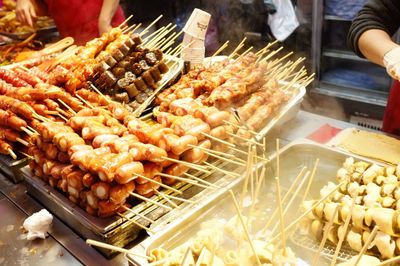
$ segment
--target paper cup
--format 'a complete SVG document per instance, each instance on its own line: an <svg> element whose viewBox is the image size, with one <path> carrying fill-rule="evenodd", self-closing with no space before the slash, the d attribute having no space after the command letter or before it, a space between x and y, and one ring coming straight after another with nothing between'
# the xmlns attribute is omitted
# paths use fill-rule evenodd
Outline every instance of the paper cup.
<svg viewBox="0 0 400 266"><path fill-rule="evenodd" d="M184 32L187 33L196 38L204 40L208 26L211 16L210 14L202 10L195 8L194 10L183 29Z"/></svg>

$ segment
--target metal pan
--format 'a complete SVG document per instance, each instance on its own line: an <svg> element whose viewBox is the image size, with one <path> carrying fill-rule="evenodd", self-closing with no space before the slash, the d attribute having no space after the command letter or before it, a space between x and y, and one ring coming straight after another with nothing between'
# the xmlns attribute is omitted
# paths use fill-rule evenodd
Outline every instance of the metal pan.
<svg viewBox="0 0 400 266"><path fill-rule="evenodd" d="M157 247L163 248L167 250L171 250L189 240L199 230L201 223L210 219L218 217L224 219L231 217L235 214L230 196L227 190L231 189L237 194L241 191L244 179L241 178L227 186L219 194L214 194L212 198L198 206L194 206L191 212L181 213L175 215L185 217L180 220L175 222L164 228L156 235L147 239L138 246L135 247L131 250L139 253L148 255L151 250ZM281 150L280 157L280 179L283 192L287 190L303 166L307 166L308 169L312 169L316 158L320 159L319 165L310 192L312 198L318 198L320 189L329 181L335 181L337 169L341 167L342 164L347 157L352 156L360 160L365 160L364 158L352 155L346 152L342 151L306 140L296 140ZM262 205L261 211L257 217L257 222L264 224L268 219L276 206L273 176L275 176L276 155L273 155L268 165L266 185L262 189L259 195L263 195L260 201ZM287 243L302 260L310 262L315 251L307 249L299 239L291 239L294 240ZM125 255L131 265L148 265L146 261L130 255ZM286 217L288 221L295 219L298 215L297 212L298 206L294 206L289 211ZM319 265L329 265L327 260L323 261L321 258ZM337 260L343 260L347 258L345 252ZM301 203L301 198L297 201Z"/></svg>

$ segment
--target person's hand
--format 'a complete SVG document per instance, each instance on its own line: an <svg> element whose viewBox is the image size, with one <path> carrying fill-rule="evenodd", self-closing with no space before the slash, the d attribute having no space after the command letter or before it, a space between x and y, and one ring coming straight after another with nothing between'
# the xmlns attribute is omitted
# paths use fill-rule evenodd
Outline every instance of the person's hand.
<svg viewBox="0 0 400 266"><path fill-rule="evenodd" d="M110 22L102 20L103 19L99 19L99 25L98 23L99 33L100 37L103 33L108 32L112 29L112 27L110 23Z"/></svg>
<svg viewBox="0 0 400 266"><path fill-rule="evenodd" d="M385 53L383 60L385 66L388 73L393 79L400 80L400 46L398 46Z"/></svg>
<svg viewBox="0 0 400 266"><path fill-rule="evenodd" d="M26 24L32 27L33 26L33 22L34 20L37 16L34 4L29 0L17 0L16 7L16 17L21 23Z"/></svg>

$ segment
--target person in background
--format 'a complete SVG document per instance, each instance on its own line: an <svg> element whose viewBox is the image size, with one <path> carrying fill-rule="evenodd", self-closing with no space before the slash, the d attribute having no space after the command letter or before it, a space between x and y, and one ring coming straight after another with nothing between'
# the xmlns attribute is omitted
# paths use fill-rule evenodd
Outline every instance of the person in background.
<svg viewBox="0 0 400 266"><path fill-rule="evenodd" d="M354 51L358 55L366 58L373 62L386 68L387 72L394 80L389 96L384 117L382 130L391 134L400 135L400 85L399 81L400 77L400 46L390 38L397 31L400 26L400 1L396 0L369 0L361 10L353 21L348 34L348 44Z"/></svg>
<svg viewBox="0 0 400 266"><path fill-rule="evenodd" d="M79 0L42 0L17 0L16 13L17 19L23 23L32 26L35 18L39 15L47 14L53 18L59 32L62 37L70 36L74 38L77 44L83 44L92 39L97 37L103 33L108 31L113 27L120 25L125 20L123 12L119 4L119 0L87 0L83 1Z"/></svg>

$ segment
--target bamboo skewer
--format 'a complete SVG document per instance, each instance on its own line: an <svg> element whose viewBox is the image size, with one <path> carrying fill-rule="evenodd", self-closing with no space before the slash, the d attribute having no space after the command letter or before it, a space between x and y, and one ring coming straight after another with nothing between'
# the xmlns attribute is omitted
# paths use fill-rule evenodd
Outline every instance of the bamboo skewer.
<svg viewBox="0 0 400 266"><path fill-rule="evenodd" d="M226 158L223 157L215 154L211 152L206 151L202 151L205 153L206 153L206 154L221 160L234 164L241 166L246 166L246 164L239 162L238 161Z"/></svg>
<svg viewBox="0 0 400 266"><path fill-rule="evenodd" d="M255 141L254 140L245 138L233 133L227 132L228 135L241 140L252 144L257 145L261 147L263 147L263 145L262 144Z"/></svg>
<svg viewBox="0 0 400 266"><path fill-rule="evenodd" d="M222 172L222 173L232 177L236 178L240 176L240 174L238 174L224 170L207 162L205 162L203 163L218 171Z"/></svg>
<svg viewBox="0 0 400 266"><path fill-rule="evenodd" d="M183 192L174 188L157 181L147 177L139 174L134 174L137 176L146 180L150 182L158 185L164 188L172 191L178 194L182 194Z"/></svg>
<svg viewBox="0 0 400 266"><path fill-rule="evenodd" d="M215 137L209 134L202 132L201 133L201 134L211 139L226 145L232 147L237 147L232 143L228 142Z"/></svg>
<svg viewBox="0 0 400 266"><path fill-rule="evenodd" d="M132 223L137 226L141 228L154 234L154 231L151 229L139 223L128 217L123 215L124 214L118 213L117 212L118 217L119 215L120 217L125 219L131 223Z"/></svg>
<svg viewBox="0 0 400 266"><path fill-rule="evenodd" d="M304 166L300 171L293 182L292 183L292 184L285 195L284 196L282 202L285 203L285 202L290 195L291 195L293 190L297 185L298 182L303 175L304 171L308 168ZM268 229L270 225L274 220L278 212L278 209L276 208L270 217L270 218L263 229L262 228L262 232L264 232Z"/></svg>
<svg viewBox="0 0 400 266"><path fill-rule="evenodd" d="M166 196L166 195L155 189L153 189L153 191L167 202L171 204L174 208L179 208L179 206L177 205Z"/></svg>
<svg viewBox="0 0 400 266"><path fill-rule="evenodd" d="M70 116L72 115L66 112L60 108L56 108L56 112L57 111L65 116L69 117Z"/></svg>
<svg viewBox="0 0 400 266"><path fill-rule="evenodd" d="M179 32L168 42L159 49L164 52L167 49L173 44L174 44L176 39L184 32L182 31Z"/></svg>
<svg viewBox="0 0 400 266"><path fill-rule="evenodd" d="M290 224L287 227L286 225L285 232L286 232L293 228L298 222L306 216L317 206L323 202L327 199L343 185L345 181L344 181L340 183L333 189L332 189L330 193L329 193L312 205L313 206L302 214ZM279 236L280 238L280 232L279 234L273 237L267 244L273 243Z"/></svg>
<svg viewBox="0 0 400 266"><path fill-rule="evenodd" d="M26 141L20 138L16 138L16 141L20 143L25 146L29 146L29 142Z"/></svg>
<svg viewBox="0 0 400 266"><path fill-rule="evenodd" d="M249 146L248 148L248 152L246 168L245 173L245 179L243 184L241 196L240 201L240 206L243 206L243 201L244 203L245 196L248 190L248 184L250 176L250 171L254 170L253 169L253 160L254 150L252 146Z"/></svg>
<svg viewBox="0 0 400 266"><path fill-rule="evenodd" d="M107 98L104 94L99 91L97 87L95 87L93 83L90 83L90 85L92 88L93 89L104 99L107 100L105 101L109 103L111 102L110 99Z"/></svg>
<svg viewBox="0 0 400 266"><path fill-rule="evenodd" d="M63 101L60 99L57 100L68 109L72 114L76 115L77 113L68 105Z"/></svg>
<svg viewBox="0 0 400 266"><path fill-rule="evenodd" d="M124 20L121 24L119 24L118 28L120 28L126 24L133 16L134 15L130 15L129 17Z"/></svg>
<svg viewBox="0 0 400 266"><path fill-rule="evenodd" d="M17 159L17 156L12 149L8 148L10 149L7 149L7 151L9 154L14 160Z"/></svg>
<svg viewBox="0 0 400 266"><path fill-rule="evenodd" d="M257 199L261 188L262 182L264 178L266 169L264 166L261 171L260 177L261 176L259 181L257 182L255 196L252 202L249 213L249 217L252 217L253 212L256 204L257 203ZM248 225L249 227L250 218L248 221Z"/></svg>
<svg viewBox="0 0 400 266"><path fill-rule="evenodd" d="M149 29L163 17L163 15L161 15L158 17L143 30L139 35L142 36L146 33L147 33Z"/></svg>
<svg viewBox="0 0 400 266"><path fill-rule="evenodd" d="M337 245L335 251L333 258L330 265L333 266L336 264L337 257L338 255L344 240L347 234L348 227L352 216L353 215L349 215L352 214L355 204L355 199L353 199L349 214L346 219L343 229L342 234L339 235L339 240Z"/></svg>
<svg viewBox="0 0 400 266"><path fill-rule="evenodd" d="M122 32L123 34L127 34L126 33L131 31L132 29L136 27L136 24L134 24L130 26L125 28Z"/></svg>
<svg viewBox="0 0 400 266"><path fill-rule="evenodd" d="M152 38L157 35L163 30L164 30L165 25L164 27L163 25L163 27L161 27L155 31L144 38L143 37L142 44L144 44Z"/></svg>
<svg viewBox="0 0 400 266"><path fill-rule="evenodd" d="M330 231L339 208L339 205L337 205L332 216L329 221L326 225L324 231L323 237L318 249L318 250L315 254L312 261L312 266L316 266L320 255L322 250L324 247Z"/></svg>
<svg viewBox="0 0 400 266"><path fill-rule="evenodd" d="M361 250L358 255L357 259L354 265L355 266L357 266L361 259L364 253L365 253L369 246L372 241L375 237L379 228L377 227L379 226L375 226L368 237ZM335 207L338 208L339 206Z"/></svg>
<svg viewBox="0 0 400 266"><path fill-rule="evenodd" d="M206 170L204 166L187 162L185 161L178 160L164 156L161 157L161 158L175 163L182 164L190 168L192 168L196 170L205 172L206 173L210 174L212 173L207 170Z"/></svg>
<svg viewBox="0 0 400 266"><path fill-rule="evenodd" d="M301 202L304 202L306 199L310 189L316 172L319 162L319 158L317 158L314 164L314 166L308 183Z"/></svg>
<svg viewBox="0 0 400 266"><path fill-rule="evenodd" d="M79 99L90 108L92 109L95 107L92 105L87 101L80 96L81 95L76 94L75 96Z"/></svg>
<svg viewBox="0 0 400 266"><path fill-rule="evenodd" d="M276 178L275 176L276 188L276 194L279 212L280 221L281 235L282 243L283 255L286 256L286 243L285 226L283 213L282 206L281 196L280 185L279 176L277 176Z"/></svg>
<svg viewBox="0 0 400 266"><path fill-rule="evenodd" d="M62 115L63 114L58 113L58 116L64 120L66 122L68 122L69 119L68 119Z"/></svg>
<svg viewBox="0 0 400 266"><path fill-rule="evenodd" d="M222 51L228 47L229 41L230 40L226 41L211 57L211 62L212 62L214 57L221 53Z"/></svg>
<svg viewBox="0 0 400 266"><path fill-rule="evenodd" d="M155 223L155 221L137 212L136 212L129 208L124 206L122 206L123 209L143 219L151 223Z"/></svg>
<svg viewBox="0 0 400 266"><path fill-rule="evenodd" d="M239 60L250 52L250 51L255 47L251 46L249 48L242 53L239 57L234 60L237 61Z"/></svg>
<svg viewBox="0 0 400 266"><path fill-rule="evenodd" d="M234 57L239 50L243 47L245 42L247 38L245 36L240 43L238 45L232 52L228 57L230 59Z"/></svg>
<svg viewBox="0 0 400 266"><path fill-rule="evenodd" d="M198 177L188 173L184 173L184 175L199 182L204 183L205 185L213 187L217 189L218 189L222 188L214 184L202 179Z"/></svg>
<svg viewBox="0 0 400 266"><path fill-rule="evenodd" d="M36 133L32 132L25 127L20 127L21 130L25 132L28 136L32 136Z"/></svg>
<svg viewBox="0 0 400 266"><path fill-rule="evenodd" d="M149 260L150 259L152 259L148 256L147 256L135 253L130 250L118 247L101 242L90 239L87 239L86 242L89 245L95 246L123 253L142 258Z"/></svg>
<svg viewBox="0 0 400 266"><path fill-rule="evenodd" d="M188 145L189 147L194 148L201 149L199 150L210 152L208 153L213 153L219 155L228 157L233 158L234 158L240 162L246 163L247 162L241 159L236 157L235 155L223 152L217 151L210 149L205 148L200 146L189 144ZM246 151L245 153L244 151L243 154L247 155ZM240 151L239 148L238 151Z"/></svg>
<svg viewBox="0 0 400 266"><path fill-rule="evenodd" d="M297 187L296 191L293 194L291 198L286 205L286 206L283 212L283 215L287 215L286 214L291 206L296 197L303 186L305 182L308 178L308 175L311 173L308 171L301 182ZM272 234L274 233L277 227L277 224L272 230Z"/></svg>
<svg viewBox="0 0 400 266"><path fill-rule="evenodd" d="M250 245L256 259L258 265L261 266L261 263L251 238L247 227L245 223L238 204L235 196L234 195L232 190L229 190L231 196L233 200L235 208L236 211L242 226L245 233L245 235Z"/></svg>
<svg viewBox="0 0 400 266"><path fill-rule="evenodd" d="M168 206L164 205L161 203L145 197L133 192L130 192L130 196L131 195L137 198L142 200L153 204L163 208L169 210L169 211L173 209L172 208Z"/></svg>
<svg viewBox="0 0 400 266"><path fill-rule="evenodd" d="M171 178L174 179L185 182L186 183L196 186L204 188L209 188L209 186L206 186L201 184L197 181L186 178L181 177L177 176L175 176L163 173L159 173L158 175Z"/></svg>
<svg viewBox="0 0 400 266"><path fill-rule="evenodd" d="M163 194L170 198L176 200L180 201L194 204L195 203L197 202L190 200L178 197L168 194L169 195Z"/></svg>

